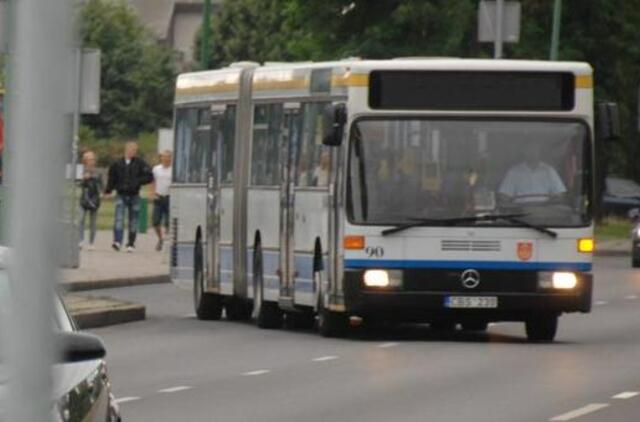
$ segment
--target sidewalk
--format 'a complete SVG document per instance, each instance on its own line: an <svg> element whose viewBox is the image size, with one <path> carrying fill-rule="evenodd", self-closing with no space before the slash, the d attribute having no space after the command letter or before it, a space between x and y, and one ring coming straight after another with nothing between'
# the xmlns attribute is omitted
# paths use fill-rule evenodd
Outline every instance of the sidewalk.
<svg viewBox="0 0 640 422"><path fill-rule="evenodd" d="M68 291L88 290L144 284L169 282L169 266L168 243L167 241L162 252L155 251L156 235L150 230L145 234L139 234L136 243L136 250L130 254L123 250L116 252L111 248L112 238L112 231L99 231L96 237L95 250L89 251L85 244L80 253L80 267L76 269L63 269L61 276L63 287Z"/></svg>
<svg viewBox="0 0 640 422"><path fill-rule="evenodd" d="M146 309L144 305L116 300L91 293L75 293L79 291L86 291L106 288L169 282L169 265L168 242L162 252L155 251L156 235L150 231L146 234L139 234L136 243L136 250L130 254L124 251L116 252L111 248L112 231L99 231L96 236L95 249L90 252L86 246L80 251L80 266L76 269L62 269L61 274L61 284L66 292L63 297L69 311L81 329L92 328L145 319Z"/></svg>

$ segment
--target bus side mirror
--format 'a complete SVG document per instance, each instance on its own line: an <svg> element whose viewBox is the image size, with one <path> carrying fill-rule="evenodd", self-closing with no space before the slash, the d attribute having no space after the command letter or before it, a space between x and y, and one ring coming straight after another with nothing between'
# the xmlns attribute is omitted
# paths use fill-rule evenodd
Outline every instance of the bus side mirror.
<svg viewBox="0 0 640 422"><path fill-rule="evenodd" d="M618 104L614 102L602 102L597 104L597 121L599 128L599 136L602 141L607 141L620 139L621 135L620 126L620 118Z"/></svg>
<svg viewBox="0 0 640 422"><path fill-rule="evenodd" d="M337 146L341 145L342 140L347 119L347 113L346 106L341 103L339 104L330 104L325 107L324 112L324 124L325 132L322 141L325 146Z"/></svg>

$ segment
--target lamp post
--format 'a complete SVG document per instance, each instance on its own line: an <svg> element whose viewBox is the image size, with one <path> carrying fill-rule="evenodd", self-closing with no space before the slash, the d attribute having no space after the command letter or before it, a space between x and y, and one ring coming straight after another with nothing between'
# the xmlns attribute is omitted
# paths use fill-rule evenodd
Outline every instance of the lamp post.
<svg viewBox="0 0 640 422"><path fill-rule="evenodd" d="M553 21L551 42L550 55L550 60L553 61L558 60L559 39L560 31L561 20L562 4L562 0L555 0L554 4L553 15Z"/></svg>

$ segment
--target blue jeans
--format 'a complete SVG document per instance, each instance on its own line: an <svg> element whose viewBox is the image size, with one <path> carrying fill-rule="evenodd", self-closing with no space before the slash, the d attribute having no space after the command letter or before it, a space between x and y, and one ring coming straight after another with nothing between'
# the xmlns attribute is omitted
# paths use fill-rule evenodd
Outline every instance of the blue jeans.
<svg viewBox="0 0 640 422"><path fill-rule="evenodd" d="M89 218L89 242L92 246L95 240L96 234L97 210L88 210L81 207L80 209L81 213L80 226L80 242L84 241L85 225L87 214Z"/></svg>
<svg viewBox="0 0 640 422"><path fill-rule="evenodd" d="M126 209L128 216L128 239L127 246L134 246L137 232L139 211L140 211L140 199L139 195L117 195L115 202L114 240L114 241L122 245L124 228L124 215Z"/></svg>

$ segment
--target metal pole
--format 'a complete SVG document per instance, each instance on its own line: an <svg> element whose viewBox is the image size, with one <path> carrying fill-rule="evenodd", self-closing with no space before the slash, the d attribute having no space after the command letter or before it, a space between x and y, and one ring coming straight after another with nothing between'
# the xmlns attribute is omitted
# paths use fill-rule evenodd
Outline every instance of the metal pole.
<svg viewBox="0 0 640 422"><path fill-rule="evenodd" d="M562 0L555 0L554 4L552 33L550 53L550 60L553 61L558 60L559 39L560 31L561 20L562 4Z"/></svg>
<svg viewBox="0 0 640 422"><path fill-rule="evenodd" d="M57 354L53 329L53 295L56 278L57 251L60 247L59 225L62 206L62 182L64 177L65 145L70 133L71 118L70 77L72 70L70 0L12 0L11 9L12 32L10 36L8 93L9 107L7 146L10 150L11 158L6 179L10 196L9 215L10 244L12 248L10 271L12 305L8 323L3 331L2 345L5 349L8 390L6 404L6 420L17 422L37 422L50 420L53 409L51 366Z"/></svg>
<svg viewBox="0 0 640 422"><path fill-rule="evenodd" d="M210 58L211 50L211 0L205 0L204 4L202 30L201 43L200 62L203 69L208 69L210 64L211 56Z"/></svg>
<svg viewBox="0 0 640 422"><path fill-rule="evenodd" d="M504 6L504 0L497 0L496 3L495 29L494 52L494 58L498 59L502 58L503 54L503 36Z"/></svg>

